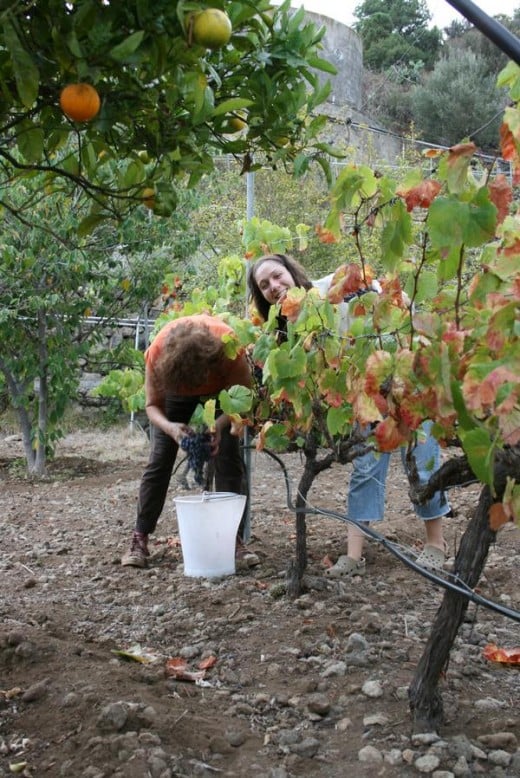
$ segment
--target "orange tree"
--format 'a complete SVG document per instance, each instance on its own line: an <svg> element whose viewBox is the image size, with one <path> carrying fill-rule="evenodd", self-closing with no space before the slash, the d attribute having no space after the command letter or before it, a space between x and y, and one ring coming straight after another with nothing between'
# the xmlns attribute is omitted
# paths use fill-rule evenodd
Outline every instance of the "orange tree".
<svg viewBox="0 0 520 778"><path fill-rule="evenodd" d="M216 0L210 4L186 0L103 2L96 0L7 0L0 8L0 209L5 226L0 255L0 392L7 386L10 398L21 419L29 469L42 473L58 423L77 379L77 351L64 352L73 333L71 308L78 323L86 310L102 318L114 312L106 286L112 281L118 312L123 298L128 312L150 299L151 277L165 265L154 251L154 269L141 262L140 271L125 275L126 246L115 252L116 243L125 244L125 218L132 211L140 219L145 208L165 217L175 212L175 230L179 228L184 203L202 176L212 170L218 154L235 155L244 170L254 169L254 153L265 163L302 172L314 157L326 168L326 147L315 141L325 119L312 117L313 108L325 99L329 89L318 80L317 71L333 71L319 56L322 31L305 22L302 12L289 15L288 3L273 11L268 2ZM230 133L232 118L247 116L246 129ZM147 227L138 238L148 246L152 227ZM283 134L291 141L281 149L276 140ZM31 359L18 359L31 344ZM39 385L40 403L34 401L34 386ZM120 236L109 231L123 224ZM54 362L45 353L51 343ZM82 295L85 284L89 290L88 300ZM60 360L67 365L66 381Z"/></svg>
<svg viewBox="0 0 520 778"><path fill-rule="evenodd" d="M334 72L333 67L320 58L320 41L325 31L304 20L303 11L289 14L289 2L274 10L266 0L214 0L209 4L191 0L158 0L152 4L134 0L101 3L97 0L38 0L13 0L2 4L0 32L0 124L2 139L0 154L1 206L30 221L30 204L12 203L8 193L18 180L37 171L45 175L44 191L48 196L57 189L87 194L91 208L79 225L80 234L89 232L103 219L122 215L144 199L159 216L171 214L176 206L180 186L194 186L213 166L214 155L231 154L239 158L243 171L254 168L253 154L261 154L262 162L302 172L314 157L325 167L328 148L315 140L325 120L312 115L313 108L327 98L328 86L318 79L317 71ZM238 116L246 118L246 128L238 134L229 122ZM223 16L227 17L232 36L222 36L218 26ZM201 26L200 18L211 7L219 12L206 15ZM283 136L290 141L282 147L276 140Z"/></svg>

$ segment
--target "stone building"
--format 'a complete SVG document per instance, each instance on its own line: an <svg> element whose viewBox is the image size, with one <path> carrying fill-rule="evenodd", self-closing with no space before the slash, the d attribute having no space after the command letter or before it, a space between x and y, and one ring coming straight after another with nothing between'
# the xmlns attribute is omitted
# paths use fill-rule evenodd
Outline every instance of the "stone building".
<svg viewBox="0 0 520 778"><path fill-rule="evenodd" d="M338 144L354 147L359 161L372 163L382 160L393 162L405 149L406 141L382 126L363 113L363 94L362 90L363 74L363 48L361 39L353 29L329 17L307 11L306 15L317 27L326 27L326 33L323 39L323 58L334 64L338 72L336 76L319 73L320 81L331 80L332 89L328 101L319 108L320 112L326 114L330 119L326 140Z"/></svg>

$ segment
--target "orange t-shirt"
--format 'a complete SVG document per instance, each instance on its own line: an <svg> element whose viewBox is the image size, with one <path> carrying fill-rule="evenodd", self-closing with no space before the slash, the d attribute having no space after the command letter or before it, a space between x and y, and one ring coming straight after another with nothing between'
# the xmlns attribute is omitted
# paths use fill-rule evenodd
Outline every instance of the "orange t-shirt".
<svg viewBox="0 0 520 778"><path fill-rule="evenodd" d="M244 376L249 374L249 370L243 349L235 359L225 359L220 370L209 377L204 384L195 384L180 388L178 392L181 396L211 395L236 384L245 384ZM163 350L166 339L171 331L181 324L201 324L207 326L211 333L219 338L226 334L233 334L233 329L219 318L206 314L196 314L179 318L167 323L159 332L145 353L145 362L147 370L153 374L154 367Z"/></svg>

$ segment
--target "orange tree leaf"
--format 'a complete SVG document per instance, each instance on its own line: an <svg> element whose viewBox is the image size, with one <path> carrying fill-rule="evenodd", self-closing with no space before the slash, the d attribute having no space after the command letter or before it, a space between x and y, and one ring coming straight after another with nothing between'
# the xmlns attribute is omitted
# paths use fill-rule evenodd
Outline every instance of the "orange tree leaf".
<svg viewBox="0 0 520 778"><path fill-rule="evenodd" d="M506 107L504 114L504 121L500 128L500 145L503 157L511 163L513 167L513 186L518 185L520 178L520 118L516 106Z"/></svg>
<svg viewBox="0 0 520 778"><path fill-rule="evenodd" d="M187 660L182 657L169 657L166 662L166 667L171 668L183 668L187 667Z"/></svg>
<svg viewBox="0 0 520 778"><path fill-rule="evenodd" d="M341 407L344 403L345 393L345 374L342 372L338 373L335 369L325 369L318 378L318 383L319 389L323 396L327 398L327 401L330 407L337 408Z"/></svg>
<svg viewBox="0 0 520 778"><path fill-rule="evenodd" d="M508 305L504 305L494 313L490 321L486 339L489 347L492 351L499 352L509 340L515 337L515 327L517 319L517 305L513 302ZM493 299L500 303L504 298L496 295Z"/></svg>

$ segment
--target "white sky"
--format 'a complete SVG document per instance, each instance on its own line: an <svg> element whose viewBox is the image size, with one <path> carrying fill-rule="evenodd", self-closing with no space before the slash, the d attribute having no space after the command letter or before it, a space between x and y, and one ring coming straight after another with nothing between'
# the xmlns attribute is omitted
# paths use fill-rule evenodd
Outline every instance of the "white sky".
<svg viewBox="0 0 520 778"><path fill-rule="evenodd" d="M291 5L297 7L304 6L307 10L325 15L349 25L355 22L354 9L361 4L361 0L292 0ZM452 20L464 20L463 16L456 11L446 0L427 0L427 4L433 17L432 24L442 28L449 25ZM520 7L520 0L472 0L476 5L490 17L501 13L512 17L515 8ZM272 0L273 4L280 5L281 0Z"/></svg>

